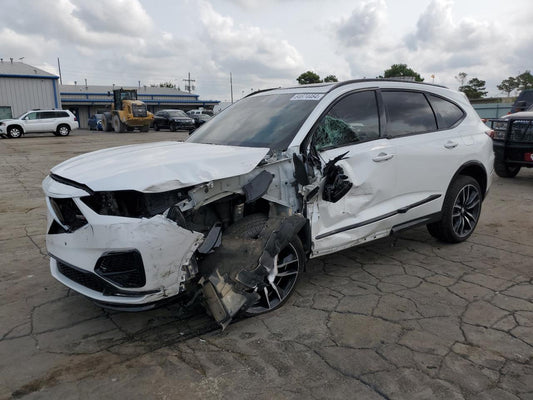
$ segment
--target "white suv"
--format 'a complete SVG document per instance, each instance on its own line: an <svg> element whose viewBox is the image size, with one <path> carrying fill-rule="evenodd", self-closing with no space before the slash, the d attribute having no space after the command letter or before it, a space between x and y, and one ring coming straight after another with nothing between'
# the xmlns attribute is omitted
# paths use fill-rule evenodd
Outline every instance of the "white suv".
<svg viewBox="0 0 533 400"><path fill-rule="evenodd" d="M280 307L290 296L308 258L319 257L421 225L427 225L430 234L445 242L462 242L472 234L480 217L482 202L492 182L494 156L488 130L463 94L435 85L385 80L361 80L338 83L302 86L258 92L237 102L198 129L185 143L165 142L119 147L82 155L55 166L43 183L49 214L46 240L53 277L105 307L147 309L179 293L201 291L212 315L224 327L236 313L259 314Z"/></svg>
<svg viewBox="0 0 533 400"><path fill-rule="evenodd" d="M68 136L71 130L78 129L79 125L77 119L71 111L67 110L33 110L23 114L19 117L15 119L0 120L0 135L6 135L11 138L20 138L24 133L45 132L51 132L58 136Z"/></svg>

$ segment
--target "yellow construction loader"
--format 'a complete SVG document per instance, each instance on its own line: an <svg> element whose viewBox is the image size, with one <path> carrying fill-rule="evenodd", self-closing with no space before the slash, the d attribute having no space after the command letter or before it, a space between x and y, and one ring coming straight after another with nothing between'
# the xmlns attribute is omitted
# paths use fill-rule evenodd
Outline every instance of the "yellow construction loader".
<svg viewBox="0 0 533 400"><path fill-rule="evenodd" d="M133 89L121 89L113 90L114 101L110 112L104 112L102 120L103 130L108 131L123 132L132 131L136 128L143 132L148 132L150 126L154 118L153 114L147 111L147 107L145 103L137 99L137 90ZM112 95L109 91L107 95Z"/></svg>

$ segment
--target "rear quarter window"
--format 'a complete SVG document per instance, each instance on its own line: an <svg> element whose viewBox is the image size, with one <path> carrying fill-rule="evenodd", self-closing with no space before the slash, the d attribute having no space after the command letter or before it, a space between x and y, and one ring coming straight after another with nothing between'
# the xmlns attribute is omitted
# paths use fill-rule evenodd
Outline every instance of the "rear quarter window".
<svg viewBox="0 0 533 400"><path fill-rule="evenodd" d="M449 129L453 127L459 123L463 119L465 115L464 111L459 107L453 103L440 97L432 95L428 95L429 100L434 111L437 119L438 129Z"/></svg>

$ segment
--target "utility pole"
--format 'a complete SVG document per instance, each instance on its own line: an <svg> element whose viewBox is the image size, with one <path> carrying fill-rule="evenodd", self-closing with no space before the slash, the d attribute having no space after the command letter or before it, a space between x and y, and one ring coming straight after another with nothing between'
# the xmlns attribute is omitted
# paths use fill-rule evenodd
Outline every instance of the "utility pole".
<svg viewBox="0 0 533 400"><path fill-rule="evenodd" d="M232 105L234 101L233 98L233 93L232 78L232 74L230 71L230 83L231 97L231 101Z"/></svg>
<svg viewBox="0 0 533 400"><path fill-rule="evenodd" d="M60 63L59 57L57 58L58 66L60 81L61 86L62 84L62 77Z"/></svg>
<svg viewBox="0 0 533 400"><path fill-rule="evenodd" d="M188 79L183 79L183 81L187 82L187 86L186 84L185 89L186 90L190 93L192 92L190 91L195 89L195 87L193 86L191 86L191 82L195 82L195 80L191 79L190 75L190 71L188 74Z"/></svg>

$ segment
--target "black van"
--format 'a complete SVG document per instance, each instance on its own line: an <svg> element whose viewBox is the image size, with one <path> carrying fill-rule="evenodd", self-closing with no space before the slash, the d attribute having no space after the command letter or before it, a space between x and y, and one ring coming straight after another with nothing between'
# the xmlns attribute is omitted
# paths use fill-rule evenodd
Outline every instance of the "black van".
<svg viewBox="0 0 533 400"><path fill-rule="evenodd" d="M510 113L514 113L527 110L533 103L533 89L525 89L527 90L522 90L521 92L514 103L511 109Z"/></svg>

